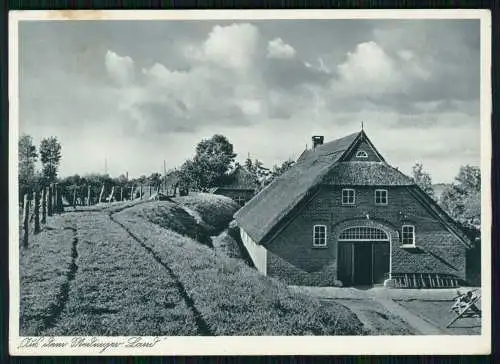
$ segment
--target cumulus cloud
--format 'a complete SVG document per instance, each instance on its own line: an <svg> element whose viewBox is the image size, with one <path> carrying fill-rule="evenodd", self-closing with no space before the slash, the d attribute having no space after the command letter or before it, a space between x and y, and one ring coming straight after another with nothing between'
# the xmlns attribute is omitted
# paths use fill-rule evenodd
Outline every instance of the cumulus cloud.
<svg viewBox="0 0 500 364"><path fill-rule="evenodd" d="M277 38L268 42L267 49L267 58L288 59L292 58L296 55L296 50L290 45L285 43L281 38Z"/></svg>
<svg viewBox="0 0 500 364"><path fill-rule="evenodd" d="M131 83L134 77L134 63L132 59L128 56L122 57L116 53L110 50L108 50L105 56L105 66L108 73L114 81L121 85L125 85Z"/></svg>
<svg viewBox="0 0 500 364"><path fill-rule="evenodd" d="M358 44L353 52L347 53L345 61L337 66L339 80L341 84L339 88L351 94L364 94L379 95L389 93L404 92L407 85L406 76L404 72L404 67L400 68L395 60L389 55L374 41Z"/></svg>
<svg viewBox="0 0 500 364"><path fill-rule="evenodd" d="M201 47L194 45L190 45L186 46L185 52L188 57L201 62L209 61L217 65L237 70L247 70L252 66L256 53L259 37L259 33L258 28L251 24L245 23L239 24L232 24L228 26L222 26L216 25L211 31Z"/></svg>
<svg viewBox="0 0 500 364"><path fill-rule="evenodd" d="M317 35L325 33L331 25L327 22L304 38L295 23L210 23L171 25L170 32L177 29L175 41L151 40L151 35L158 33L157 25L145 32L140 30L151 23L138 24L137 42L103 37L95 57L87 56L84 67L72 64L81 50L96 46L96 37L116 26L108 23L104 30L80 34L82 41L69 37L63 48L34 48L31 54L23 48L22 54L37 60L37 68L22 68L20 107L25 132L43 135L49 132L69 139L71 135L101 135L105 124L106 135L102 137L103 153L111 154L106 145L117 151L130 150L123 143L133 141L148 162L135 163L133 154L126 160L135 166L124 165L131 174L148 172L144 163L161 164L166 153L174 167L188 157L194 143L217 132L227 135L240 154L253 153L269 166L301 151L313 133L321 133L329 140L359 129L361 121L381 152L398 166L410 165L412 156L422 156L426 166L448 158L456 168L461 158L471 162L478 150L477 125L479 114L479 65L476 41L472 28L459 25L439 27L387 21L366 23L357 34L332 32L333 41ZM79 153L66 152L64 169L78 164ZM443 143L442 135L447 128L453 129L454 137ZM441 175L439 170L432 170L433 177L444 179L451 173L449 169ZM43 65L47 70L42 77L36 70ZM150 155L159 155L159 163L151 161ZM57 31L57 36L66 37L68 32ZM336 22L337 30L345 26ZM425 140L429 146L421 150ZM468 151L462 150L464 145L470 146ZM71 83L72 93L66 92Z"/></svg>
<svg viewBox="0 0 500 364"><path fill-rule="evenodd" d="M332 89L334 96L331 106L335 108L339 102L346 108L370 107L375 105L379 108L389 108L402 112L415 112L414 101L430 101L417 96L422 90L427 89L432 82L432 75L425 61L422 57L407 49L387 50L375 41L359 43L353 50L347 53L344 59L336 68L336 77L332 83Z"/></svg>

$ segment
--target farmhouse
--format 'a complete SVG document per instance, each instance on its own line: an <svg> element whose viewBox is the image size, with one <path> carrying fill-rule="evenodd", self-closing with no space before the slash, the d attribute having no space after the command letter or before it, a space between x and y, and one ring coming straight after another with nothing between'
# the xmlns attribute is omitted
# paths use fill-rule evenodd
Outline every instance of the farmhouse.
<svg viewBox="0 0 500 364"><path fill-rule="evenodd" d="M302 285L365 285L382 284L400 287L452 287L461 284L466 278L466 252L473 244L458 225L424 192L411 179L387 163L363 130L323 144L324 136L313 136L313 149L304 151L292 168L271 183L235 214L243 242L257 269L263 274L279 278L289 284Z"/></svg>
<svg viewBox="0 0 500 364"><path fill-rule="evenodd" d="M246 170L243 166L237 165L235 169L228 174L222 182L220 186L213 188L210 192L215 194L222 195L232 198L235 201L241 206L242 206L253 197L259 185L258 181L254 177L251 173Z"/></svg>

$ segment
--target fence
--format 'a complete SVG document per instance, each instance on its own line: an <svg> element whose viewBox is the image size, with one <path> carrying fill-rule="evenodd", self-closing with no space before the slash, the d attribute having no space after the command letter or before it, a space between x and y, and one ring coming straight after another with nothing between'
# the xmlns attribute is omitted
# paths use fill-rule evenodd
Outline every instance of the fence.
<svg viewBox="0 0 500 364"><path fill-rule="evenodd" d="M47 223L47 216L51 216L55 213L62 213L63 211L62 190L60 185L56 184L51 184L50 186L36 189L34 192L25 193L23 197L22 213L23 237L22 242L24 247L28 247L28 242L30 231L30 225L33 225L33 233L38 234L41 230L41 226Z"/></svg>
<svg viewBox="0 0 500 364"><path fill-rule="evenodd" d="M170 196L175 196L175 186L166 186L162 184L138 184L118 185L107 183L99 185L94 184L78 185L69 185L63 186L62 194L63 198L63 205L76 208L78 206L90 206L98 204L139 199L148 199L160 193Z"/></svg>
<svg viewBox="0 0 500 364"><path fill-rule="evenodd" d="M141 184L120 185L107 184L63 185L58 183L54 183L46 187L36 188L34 192L29 192L24 194L22 204L22 243L24 247L28 247L30 233L37 234L41 231L42 226L47 223L47 217L65 212L65 208L71 208L75 210L79 207L96 205L104 203L109 203L122 201L139 200L149 199L160 193L169 196L176 196L176 186Z"/></svg>

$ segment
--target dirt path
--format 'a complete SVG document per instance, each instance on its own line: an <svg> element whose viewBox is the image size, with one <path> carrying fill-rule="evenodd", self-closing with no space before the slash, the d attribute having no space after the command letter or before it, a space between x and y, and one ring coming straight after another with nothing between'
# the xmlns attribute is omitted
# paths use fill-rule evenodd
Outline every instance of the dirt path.
<svg viewBox="0 0 500 364"><path fill-rule="evenodd" d="M392 335L401 334L434 335L457 334L451 329L447 329L433 320L414 309L408 308L405 300L411 300L414 306L419 306L414 302L419 302L423 305L429 306L430 311L451 307L450 299L455 294L456 290L403 290L378 288L366 289L330 287L291 287L294 289L321 299L340 303L352 310L369 330L375 333ZM473 334L475 330L469 330L469 334ZM431 316L431 312L425 311Z"/></svg>
<svg viewBox="0 0 500 364"><path fill-rule="evenodd" d="M389 298L376 297L375 300L386 308L390 312L398 316L408 324L415 330L417 334L426 335L442 335L446 333L438 327L431 323L414 314L410 311L395 302Z"/></svg>
<svg viewBox="0 0 500 364"><path fill-rule="evenodd" d="M55 303L50 309L51 313L50 318L45 321L45 330L49 330L53 328L59 320L61 315L65 308L68 301L69 295L69 289L71 284L75 277L77 270L77 266L76 261L78 257L78 252L77 248L78 244L78 239L76 225L71 226L73 227L65 227L64 230L68 230L72 231L71 256L71 261L69 265L65 279L61 287L58 299Z"/></svg>

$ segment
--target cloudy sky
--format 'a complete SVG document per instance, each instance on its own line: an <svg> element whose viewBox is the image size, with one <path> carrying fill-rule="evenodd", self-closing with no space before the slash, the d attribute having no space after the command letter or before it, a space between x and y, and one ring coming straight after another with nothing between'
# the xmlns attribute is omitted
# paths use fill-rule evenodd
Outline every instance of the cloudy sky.
<svg viewBox="0 0 500 364"><path fill-rule="evenodd" d="M168 168L177 166L193 155L196 142L218 133L226 134L242 161L249 154L269 166L300 154L314 134L324 135L326 141L358 131L363 120L366 132L389 163L408 173L416 161L422 162L435 182L451 182L461 164L479 165L479 112L480 36L478 20L276 20L247 22L190 21L78 21L21 22L19 30L20 84L20 133L31 134L37 143L43 137L56 135L64 148L60 171L61 176L104 171L105 157L110 175L117 176L128 171L131 177L163 170L164 158Z"/></svg>

